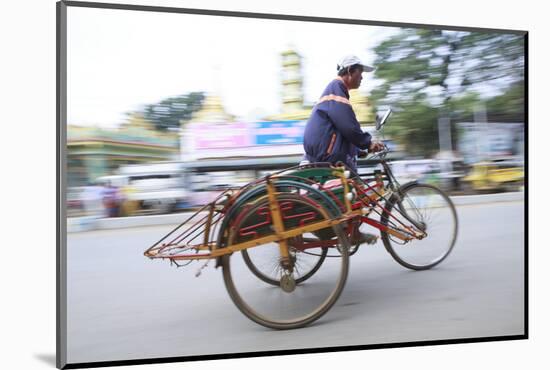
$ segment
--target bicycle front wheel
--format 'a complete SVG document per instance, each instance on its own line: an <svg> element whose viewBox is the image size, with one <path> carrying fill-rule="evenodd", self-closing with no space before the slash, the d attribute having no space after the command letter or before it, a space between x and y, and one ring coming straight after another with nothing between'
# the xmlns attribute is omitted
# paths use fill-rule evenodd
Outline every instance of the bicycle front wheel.
<svg viewBox="0 0 550 370"><path fill-rule="evenodd" d="M381 232L381 237L386 249L395 260L404 267L415 270L423 270L432 268L442 262L451 252L455 244L458 231L458 220L455 208L449 197L437 187L427 184L414 183L400 188L399 195L389 199L381 218L381 223L385 226L399 229L403 225L412 225L418 230L425 231L426 235L423 239L415 239L405 242L385 232Z"/></svg>

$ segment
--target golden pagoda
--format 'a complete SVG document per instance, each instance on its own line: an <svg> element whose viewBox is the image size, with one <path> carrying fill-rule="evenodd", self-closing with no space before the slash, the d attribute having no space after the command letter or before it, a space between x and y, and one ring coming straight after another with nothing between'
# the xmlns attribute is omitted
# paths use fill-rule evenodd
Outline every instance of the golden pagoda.
<svg viewBox="0 0 550 370"><path fill-rule="evenodd" d="M351 103L357 119L360 124L366 126L375 124L375 118L372 106L370 105L368 97L364 93L357 89L355 89L350 91L350 103Z"/></svg>
<svg viewBox="0 0 550 370"><path fill-rule="evenodd" d="M265 118L274 121L297 120L307 120L310 115L312 107L305 107L303 96L303 80L301 68L302 66L302 58L294 49L290 48L281 53L282 79L282 112Z"/></svg>
<svg viewBox="0 0 550 370"><path fill-rule="evenodd" d="M282 113L276 114L264 118L267 120L276 121L293 120L304 121L308 119L311 113L313 106L309 105L304 105L303 93L302 58L298 53L291 48L281 53L282 65ZM373 110L365 93L358 90L350 90L350 100L358 121L363 126L374 125L375 120Z"/></svg>
<svg viewBox="0 0 550 370"><path fill-rule="evenodd" d="M226 113L222 103L221 99L218 95L212 94L208 94L203 101L201 110L193 114L192 118L188 123L222 123L231 122L236 118L232 115Z"/></svg>

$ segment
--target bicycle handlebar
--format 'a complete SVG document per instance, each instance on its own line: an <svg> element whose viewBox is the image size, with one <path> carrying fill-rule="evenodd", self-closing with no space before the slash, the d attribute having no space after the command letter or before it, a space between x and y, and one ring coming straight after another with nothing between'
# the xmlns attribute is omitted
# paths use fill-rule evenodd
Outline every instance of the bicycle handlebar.
<svg viewBox="0 0 550 370"><path fill-rule="evenodd" d="M377 156L382 158L386 156L390 151L388 147L383 143L383 149L377 152L373 153L372 154L371 158L375 157ZM366 158L370 152L367 149L366 151L360 150L357 156L359 157L357 158Z"/></svg>

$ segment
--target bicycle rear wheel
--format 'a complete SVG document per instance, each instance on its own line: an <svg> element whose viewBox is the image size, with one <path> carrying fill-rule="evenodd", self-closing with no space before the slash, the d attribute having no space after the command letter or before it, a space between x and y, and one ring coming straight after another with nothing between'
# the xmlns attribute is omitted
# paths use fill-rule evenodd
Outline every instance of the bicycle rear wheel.
<svg viewBox="0 0 550 370"><path fill-rule="evenodd" d="M450 253L455 245L458 229L458 220L455 208L449 197L442 191L436 187L428 184L413 183L402 187L399 191L399 196L395 196L389 199L381 218L381 223L386 226L400 228L400 222L406 225L412 225L428 234L422 239L414 239L406 243L384 231L380 234L386 249L395 260L404 267L415 270L424 270L432 268L442 262Z"/></svg>
<svg viewBox="0 0 550 370"><path fill-rule="evenodd" d="M250 248L248 252L241 251L249 257L253 253L271 257L271 263L274 267L269 271L269 280L278 283L269 285L258 278L257 268L251 269L244 258L232 255L225 255L222 260L224 281L229 295L239 310L249 318L259 324L274 329L291 329L305 326L323 316L337 300L344 287L349 267L348 240L340 225L329 226L338 239L338 247L334 247L334 252L339 254L339 258L322 258L323 269L318 269L308 276L307 282L298 283L300 265L295 263L292 271L281 261L278 242L266 243ZM270 216L268 198L257 200L254 205L243 210L231 228L227 246L258 239L264 236L273 234ZM330 214L322 207L313 203L304 196L286 193L277 195L277 200L281 209L285 230L291 229L330 219ZM303 237L308 237L309 233L302 233Z"/></svg>

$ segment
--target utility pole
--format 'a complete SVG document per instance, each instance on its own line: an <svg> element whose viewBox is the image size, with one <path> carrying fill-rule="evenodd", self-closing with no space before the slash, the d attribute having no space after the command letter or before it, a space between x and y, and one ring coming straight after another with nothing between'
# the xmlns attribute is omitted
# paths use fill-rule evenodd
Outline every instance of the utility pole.
<svg viewBox="0 0 550 370"><path fill-rule="evenodd" d="M445 115L439 117L438 121L439 141L440 152L447 152L445 151L452 152L451 129L451 124L449 115L445 114Z"/></svg>
<svg viewBox="0 0 550 370"><path fill-rule="evenodd" d="M476 153L478 158L479 159L480 155L484 161L490 157L489 126L487 118L487 114L485 104L479 103L476 107L474 114L474 121L476 129L476 147L478 152Z"/></svg>

